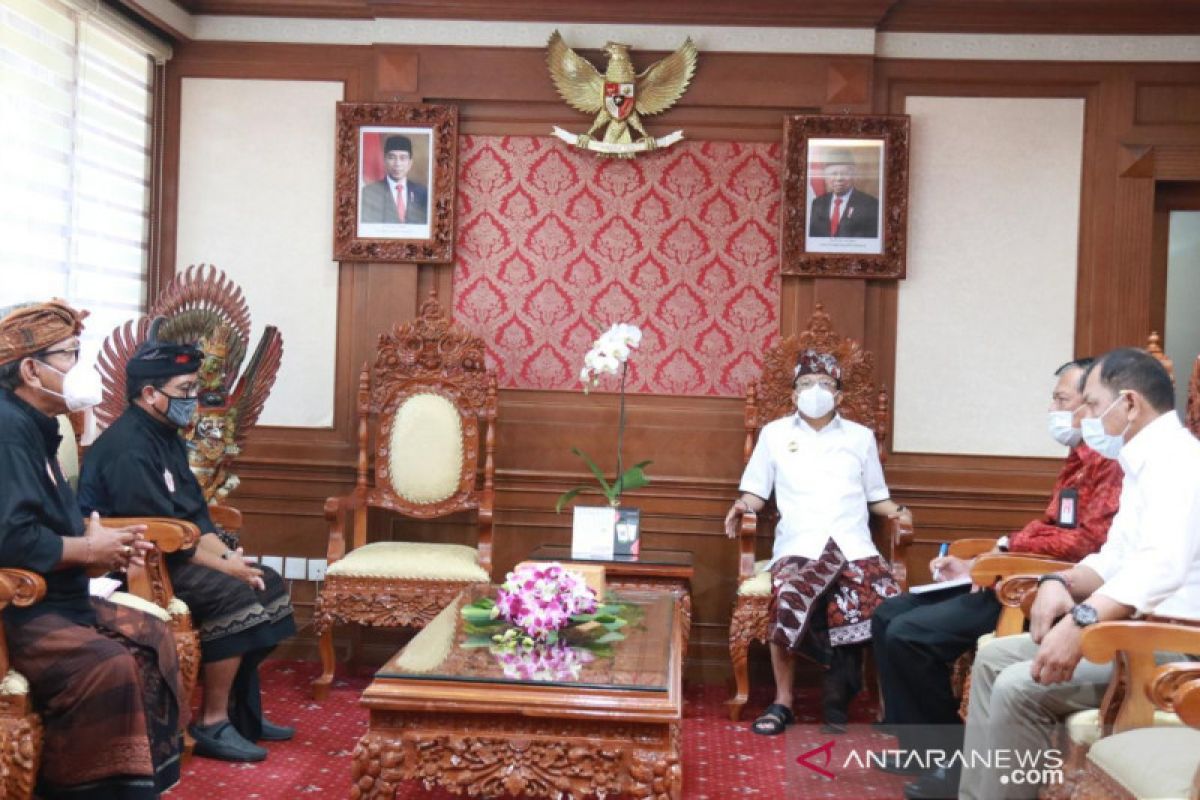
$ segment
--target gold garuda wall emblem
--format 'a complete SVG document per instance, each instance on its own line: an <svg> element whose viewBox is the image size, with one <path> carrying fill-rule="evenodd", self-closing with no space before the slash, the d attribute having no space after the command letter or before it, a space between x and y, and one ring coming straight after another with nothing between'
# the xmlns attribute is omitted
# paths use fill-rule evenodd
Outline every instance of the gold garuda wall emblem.
<svg viewBox="0 0 1200 800"><path fill-rule="evenodd" d="M585 134L573 134L555 126L554 135L571 145L592 151L600 155L631 158L639 153L671 145L683 139L682 129L656 139L643 128L640 116L662 113L674 105L686 90L695 70L698 51L689 37L675 52L651 66L639 75L635 73L627 45L610 42L603 47L609 58L604 74L567 46L556 29L548 41L548 66L557 91L569 105L582 112L596 115L590 128Z"/></svg>

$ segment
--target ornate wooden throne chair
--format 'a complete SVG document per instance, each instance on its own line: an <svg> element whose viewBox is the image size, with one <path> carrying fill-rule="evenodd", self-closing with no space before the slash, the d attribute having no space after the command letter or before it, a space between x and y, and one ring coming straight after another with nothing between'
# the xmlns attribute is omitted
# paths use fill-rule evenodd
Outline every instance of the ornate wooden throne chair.
<svg viewBox="0 0 1200 800"><path fill-rule="evenodd" d="M873 380L874 358L855 341L838 335L822 306L818 303L806 329L766 351L762 378L748 386L745 413L744 462L748 462L762 427L767 423L796 412L791 390L798 355L808 349L834 354L842 368L842 398L839 414L874 430L883 460L889 419L889 401L886 392L877 388ZM750 641L767 642L771 591L770 573L766 571L767 560L757 560L758 541L772 541L778 517L773 500L758 514L744 514L738 538L739 556L738 587L730 625L729 643L736 693L727 702L732 720L737 720L748 697L749 687L747 657ZM871 516L872 534L881 552L888 557L902 587L906 582L905 554L913 536L912 529L895 520Z"/></svg>
<svg viewBox="0 0 1200 800"><path fill-rule="evenodd" d="M198 536L198 531L190 523L152 518L110 519L103 522L113 527L136 524L146 525L145 537L157 545L157 549L148 554L145 568L132 567L128 575L129 592L115 592L110 599L114 602L141 610L169 625L173 631L181 673L181 687L185 697L190 697L196 682L200 663L199 638L192 628L187 606L174 598L162 555L189 546ZM3 628L0 623L0 798L7 800L28 800L33 797L42 750L42 726L40 716L32 705L27 677L11 668ZM28 606L42 599L46 590L44 578L28 570L0 568L0 612L9 605ZM185 758L190 756L193 742L185 735Z"/></svg>
<svg viewBox="0 0 1200 800"><path fill-rule="evenodd" d="M359 450L356 487L349 495L328 498L324 510L329 525L328 568L315 612L314 627L319 635L323 673L312 684L315 699L325 698L336 668L331 628L338 622L387 627L424 626L469 584L490 581L494 495L494 449L497 403L495 374L484 367L484 342L452 323L432 293L413 322L400 324L380 336L374 364L363 366L358 388ZM368 542L370 521L390 525L389 511L422 521L472 509L477 510L478 546L383 540ZM347 514L353 521L349 543L343 529ZM373 451L368 442L372 417L376 421ZM482 489L477 486L477 470L482 466ZM374 453L373 481L369 466Z"/></svg>

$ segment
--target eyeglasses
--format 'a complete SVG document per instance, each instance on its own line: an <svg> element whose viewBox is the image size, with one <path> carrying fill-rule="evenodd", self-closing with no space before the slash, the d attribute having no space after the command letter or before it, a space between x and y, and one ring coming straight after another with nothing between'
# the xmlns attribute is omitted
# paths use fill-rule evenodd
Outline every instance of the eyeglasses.
<svg viewBox="0 0 1200 800"><path fill-rule="evenodd" d="M66 348L55 350L49 350L42 353L43 358L55 355L66 355L70 357L72 361L78 361L80 350L79 346L72 348Z"/></svg>
<svg viewBox="0 0 1200 800"><path fill-rule="evenodd" d="M837 385L835 381L831 380L814 380L810 381L800 380L795 385L796 390L804 390L819 386L833 392L837 390Z"/></svg>

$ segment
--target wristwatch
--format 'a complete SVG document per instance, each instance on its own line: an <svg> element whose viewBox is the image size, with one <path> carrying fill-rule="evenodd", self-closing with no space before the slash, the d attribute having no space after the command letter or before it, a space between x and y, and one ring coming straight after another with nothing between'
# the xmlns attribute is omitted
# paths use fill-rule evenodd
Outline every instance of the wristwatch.
<svg viewBox="0 0 1200 800"><path fill-rule="evenodd" d="M1087 603L1079 603L1071 609L1071 616L1076 625L1081 628L1085 628L1099 621L1099 616L1097 610Z"/></svg>

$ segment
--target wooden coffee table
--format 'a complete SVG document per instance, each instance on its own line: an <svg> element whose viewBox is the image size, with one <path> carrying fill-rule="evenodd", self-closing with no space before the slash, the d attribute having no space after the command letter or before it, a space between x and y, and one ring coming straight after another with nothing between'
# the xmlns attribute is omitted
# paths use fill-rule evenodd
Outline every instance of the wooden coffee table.
<svg viewBox="0 0 1200 800"><path fill-rule="evenodd" d="M371 710L369 728L354 750L352 798L392 798L400 782L413 780L470 796L525 795L536 797L577 797L626 793L637 798L679 800L682 786L680 755L682 625L676 592L661 590L623 590L614 593L616 601L638 606L642 619L625 627L626 638L602 656L584 650L530 675L528 664L505 662L486 647L466 648L461 608L484 596L495 596L495 587L477 586L464 592L379 670L360 701Z"/></svg>

